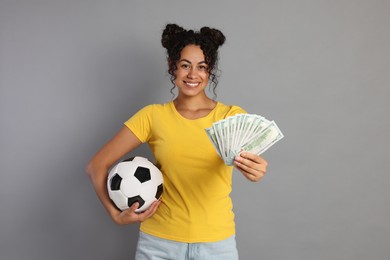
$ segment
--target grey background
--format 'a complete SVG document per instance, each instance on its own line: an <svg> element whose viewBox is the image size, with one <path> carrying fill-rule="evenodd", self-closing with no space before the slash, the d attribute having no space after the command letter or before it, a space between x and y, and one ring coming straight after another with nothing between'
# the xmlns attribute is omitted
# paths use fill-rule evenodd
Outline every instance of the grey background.
<svg viewBox="0 0 390 260"><path fill-rule="evenodd" d="M20 259L132 259L136 242L138 226L116 226L100 204L84 171L84 167L93 154L120 128L125 120L140 108L149 103L162 103L171 100L164 50L160 45L161 30L167 22L175 22L187 28L198 29L204 25L220 28L228 39L221 51L220 66L222 73L218 90L218 100L228 104L238 104L249 111L276 120L286 138L264 154L270 165L266 176L261 183L249 183L235 170L233 194L237 224L237 238L241 259L345 260L390 259L389 132L390 93L389 89L390 45L390 1L369 0L313 1L177 1L95 1L1 0L0 5L0 204L0 258L9 260ZM151 156L148 148L143 146L132 154Z"/></svg>

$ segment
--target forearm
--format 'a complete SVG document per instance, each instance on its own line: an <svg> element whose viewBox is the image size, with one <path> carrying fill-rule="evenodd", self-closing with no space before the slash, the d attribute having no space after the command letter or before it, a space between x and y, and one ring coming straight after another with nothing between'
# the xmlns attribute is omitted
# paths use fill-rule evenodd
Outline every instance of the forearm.
<svg viewBox="0 0 390 260"><path fill-rule="evenodd" d="M97 152L88 164L86 168L86 171L92 183L96 193L99 199L116 224L129 224L138 220L138 216L132 212L137 208L126 212L131 214L125 214L117 208L115 206L108 196L107 185L108 170L122 157L134 149L141 144L140 140L126 127L122 127L120 131L106 144Z"/></svg>
<svg viewBox="0 0 390 260"><path fill-rule="evenodd" d="M95 191L100 201L109 214L113 219L115 222L115 220L114 216L118 215L120 212L114 205L108 196L107 185L108 167L98 166L94 166L91 162L87 167L86 171L91 181Z"/></svg>
<svg viewBox="0 0 390 260"><path fill-rule="evenodd" d="M98 170L91 165L90 164L87 168L88 177L89 176L94 187L96 193L101 202L115 223L121 225L130 224L134 223L141 222L152 216L156 211L161 201L156 201L147 209L141 213L137 213L134 211L138 208L139 204L138 202L134 203L130 208L123 211L118 210L111 201L108 195L107 187L106 183L107 179L107 172L108 168L106 167L97 168Z"/></svg>

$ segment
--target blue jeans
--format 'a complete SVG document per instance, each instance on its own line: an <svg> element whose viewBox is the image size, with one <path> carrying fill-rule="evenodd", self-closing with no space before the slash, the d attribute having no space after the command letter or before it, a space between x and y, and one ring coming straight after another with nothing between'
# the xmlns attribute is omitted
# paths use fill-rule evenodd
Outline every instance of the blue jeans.
<svg viewBox="0 0 390 260"><path fill-rule="evenodd" d="M140 231L135 260L140 260L212 260L238 260L238 253L236 245L235 235L234 235L227 239L215 242L195 243L184 243L160 238L141 232Z"/></svg>

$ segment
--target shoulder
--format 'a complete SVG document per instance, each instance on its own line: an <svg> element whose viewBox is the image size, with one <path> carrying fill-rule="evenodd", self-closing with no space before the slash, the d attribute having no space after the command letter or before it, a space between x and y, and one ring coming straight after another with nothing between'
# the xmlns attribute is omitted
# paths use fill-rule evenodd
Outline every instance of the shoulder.
<svg viewBox="0 0 390 260"><path fill-rule="evenodd" d="M169 103L157 104L156 103L152 104L146 105L138 110L132 117L143 118L148 118L148 120L155 120L159 118L165 118L170 116L174 114L174 112L172 108L171 102L167 102Z"/></svg>
<svg viewBox="0 0 390 260"><path fill-rule="evenodd" d="M223 103L219 102L218 103L216 112L222 116L222 117L226 117L231 116L236 114L240 114L247 113L246 110L241 107L237 105L227 105Z"/></svg>
<svg viewBox="0 0 390 260"><path fill-rule="evenodd" d="M137 111L140 112L144 112L149 113L158 112L166 110L170 108L170 103L159 104L155 103L156 104L150 104L146 105Z"/></svg>

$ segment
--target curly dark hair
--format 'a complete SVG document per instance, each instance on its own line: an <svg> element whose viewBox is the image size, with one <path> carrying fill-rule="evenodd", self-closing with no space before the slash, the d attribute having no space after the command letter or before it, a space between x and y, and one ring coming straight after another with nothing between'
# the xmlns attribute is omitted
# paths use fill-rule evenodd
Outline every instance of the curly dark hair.
<svg viewBox="0 0 390 260"><path fill-rule="evenodd" d="M216 29L207 27L202 27L200 31L186 30L175 24L167 24L162 34L161 42L163 47L167 50L168 72L170 75L170 79L173 85L176 78L174 73L177 69L177 62L179 61L182 49L188 45L196 45L200 47L205 57L205 61L208 66L209 79L211 80L213 87L213 92L216 97L216 87L218 83L217 75L218 69L218 49L225 41L225 37L222 32ZM175 87L175 86L171 90L171 94Z"/></svg>

